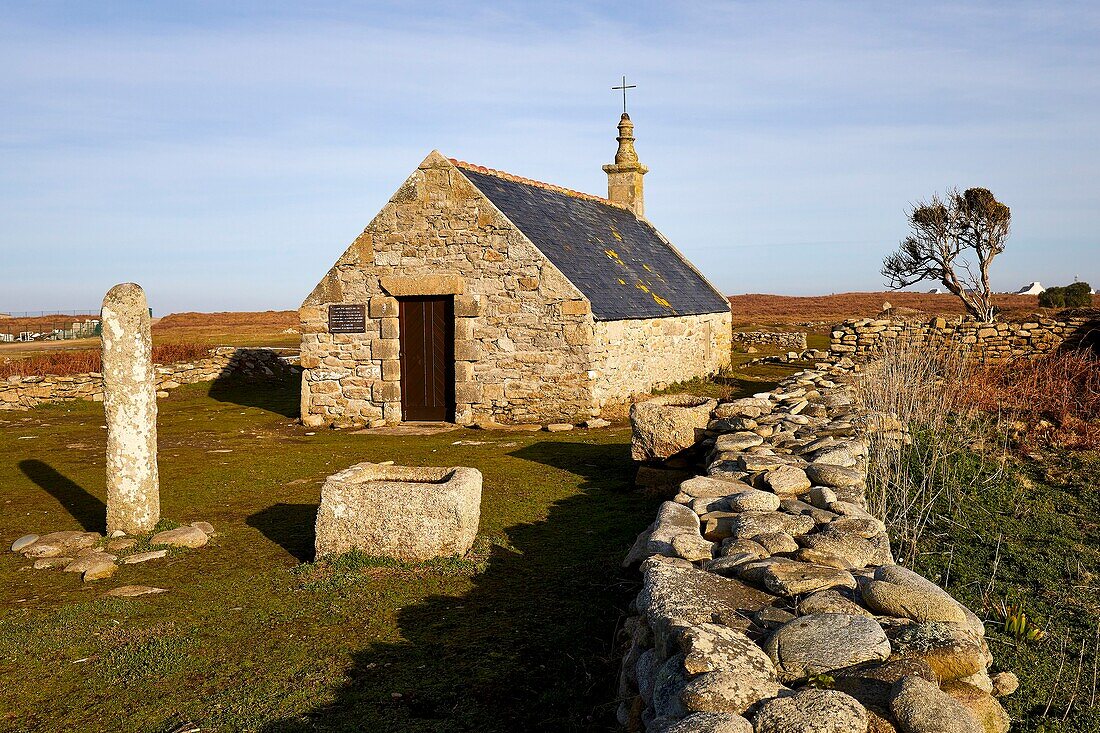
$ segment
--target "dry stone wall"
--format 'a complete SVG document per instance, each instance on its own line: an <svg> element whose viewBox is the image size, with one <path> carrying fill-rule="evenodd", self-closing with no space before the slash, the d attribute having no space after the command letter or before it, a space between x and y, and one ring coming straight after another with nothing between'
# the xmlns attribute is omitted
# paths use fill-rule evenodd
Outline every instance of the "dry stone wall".
<svg viewBox="0 0 1100 733"><path fill-rule="evenodd" d="M709 314L651 319L598 322L594 324L595 335L592 358L593 391L597 407L624 401L637 394L647 394L670 384L716 373L730 363L731 313L714 313Z"/></svg>
<svg viewBox="0 0 1100 733"><path fill-rule="evenodd" d="M157 392L165 392L185 384L190 384L237 376L251 377L255 376L268 377L289 369L296 369L297 358L289 349L218 347L212 349L210 357L190 362L154 366ZM12 376L0 381L0 410L24 410L46 403L80 399L102 401L104 396L102 373L85 373L65 376L38 375L34 376Z"/></svg>
<svg viewBox="0 0 1100 733"><path fill-rule="evenodd" d="M839 355L869 355L891 343L934 346L945 345L962 346L986 361L1039 355L1057 349L1067 342L1071 345L1079 341L1094 338L1091 333L1100 333L1100 312L1059 313L1057 317L1036 316L1030 321L984 323L968 319L948 319L937 317L924 321L905 319L865 319L848 321L833 327L830 350Z"/></svg>
<svg viewBox="0 0 1100 733"><path fill-rule="evenodd" d="M624 629L619 718L626 730L650 733L741 733L1007 732L1010 720L994 695L1014 690L1012 673L989 674L993 660L979 619L938 586L894 562L884 524L865 510L867 433L874 428L888 439L904 440L898 421L867 419L856 410L844 381L851 359L794 374L773 391L716 405L696 447L705 453L706 474L683 480L674 499L663 503L653 524L639 536L624 565L641 567L644 584ZM673 449L654 450L663 441L648 433L675 422L635 419L635 455L654 460Z"/></svg>
<svg viewBox="0 0 1100 733"><path fill-rule="evenodd" d="M744 331L734 331L732 335L733 342L745 346L773 346L786 349L803 350L807 349L807 334L803 332Z"/></svg>

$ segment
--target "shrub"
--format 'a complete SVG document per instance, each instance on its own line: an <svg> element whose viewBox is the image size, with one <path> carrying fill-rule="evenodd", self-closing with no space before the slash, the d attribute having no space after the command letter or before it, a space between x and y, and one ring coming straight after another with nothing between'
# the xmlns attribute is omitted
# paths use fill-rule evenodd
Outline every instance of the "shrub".
<svg viewBox="0 0 1100 733"><path fill-rule="evenodd" d="M1100 359L1087 352L1066 351L1047 355L1037 359L1017 359L994 364L976 365L969 370L959 393L959 404L987 412L1000 412L1044 428L1038 432L1060 446L1075 448L1100 448Z"/></svg>
<svg viewBox="0 0 1100 733"><path fill-rule="evenodd" d="M959 417L960 393L970 366L966 352L958 348L935 349L894 342L881 349L876 360L865 366L855 385L857 399L869 413L869 429L893 424L908 431L908 440L900 440L888 430L876 429L869 430L868 509L888 525L901 561L913 558L923 534L939 512L954 505L964 485L982 470L969 464L969 447L984 429L974 420Z"/></svg>
<svg viewBox="0 0 1100 733"><path fill-rule="evenodd" d="M0 378L12 376L35 376L39 375L66 376L100 371L102 366L99 351L78 350L52 352L9 361L0 361ZM210 352L210 347L198 344L168 344L154 346L152 357L155 364L170 364L206 358Z"/></svg>
<svg viewBox="0 0 1100 733"><path fill-rule="evenodd" d="M1038 296L1039 307L1050 308L1063 308L1086 307L1092 304L1091 287L1087 282L1076 282L1070 285L1050 287Z"/></svg>

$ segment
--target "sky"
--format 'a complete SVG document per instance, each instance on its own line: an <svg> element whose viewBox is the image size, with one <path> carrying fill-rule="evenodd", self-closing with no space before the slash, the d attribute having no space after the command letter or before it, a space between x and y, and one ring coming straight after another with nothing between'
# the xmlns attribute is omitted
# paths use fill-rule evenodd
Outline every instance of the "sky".
<svg viewBox="0 0 1100 733"><path fill-rule="evenodd" d="M604 196L622 99L611 87L627 74L639 157L651 169L644 182L647 217L725 293L806 294L884 289L880 263L906 234L906 207L950 187L984 186L1012 208L1012 234L992 273L996 290L1013 290L1034 279L1051 286L1080 278L1100 287L1100 7L1095 3L497 2L445 3L113 2L0 2L0 311L96 309L109 286L129 280L143 284L155 312L294 309L429 151Z"/></svg>

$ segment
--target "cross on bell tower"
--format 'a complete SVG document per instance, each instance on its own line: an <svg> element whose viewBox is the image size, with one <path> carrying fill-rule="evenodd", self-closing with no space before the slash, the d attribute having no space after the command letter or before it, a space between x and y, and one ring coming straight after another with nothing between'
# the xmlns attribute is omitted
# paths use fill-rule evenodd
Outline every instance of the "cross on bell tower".
<svg viewBox="0 0 1100 733"><path fill-rule="evenodd" d="M622 90L623 98L623 113L627 114L627 90L630 89L637 88L637 85L628 85L625 75L622 78L622 82L620 86L612 87L612 90Z"/></svg>
<svg viewBox="0 0 1100 733"><path fill-rule="evenodd" d="M614 164L602 166L608 177L608 200L630 208L638 218L644 218L643 182L642 177L648 172L648 168L640 163L634 147L633 124L626 110L626 91L634 88L638 85L628 85L623 75L621 85L612 87L613 90L623 90L623 111L618 126L618 146Z"/></svg>

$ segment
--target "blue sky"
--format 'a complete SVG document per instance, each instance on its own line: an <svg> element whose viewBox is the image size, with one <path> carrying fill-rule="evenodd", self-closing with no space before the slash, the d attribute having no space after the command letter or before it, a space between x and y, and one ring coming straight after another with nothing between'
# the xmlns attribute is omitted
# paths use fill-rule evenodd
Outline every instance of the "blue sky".
<svg viewBox="0 0 1100 733"><path fill-rule="evenodd" d="M949 186L986 186L1013 209L1013 234L993 273L997 289L1014 289L1030 279L1061 285L1078 276L1100 286L1100 9L1095 3L491 3L442 3L0 2L0 310L95 309L109 286L129 279L143 284L156 311L294 308L429 150L602 195L622 99L609 89L623 73L639 86L629 101L641 159L652 168L646 179L646 212L652 221L724 291L805 294L881 289L880 262L905 233L905 206Z"/></svg>

